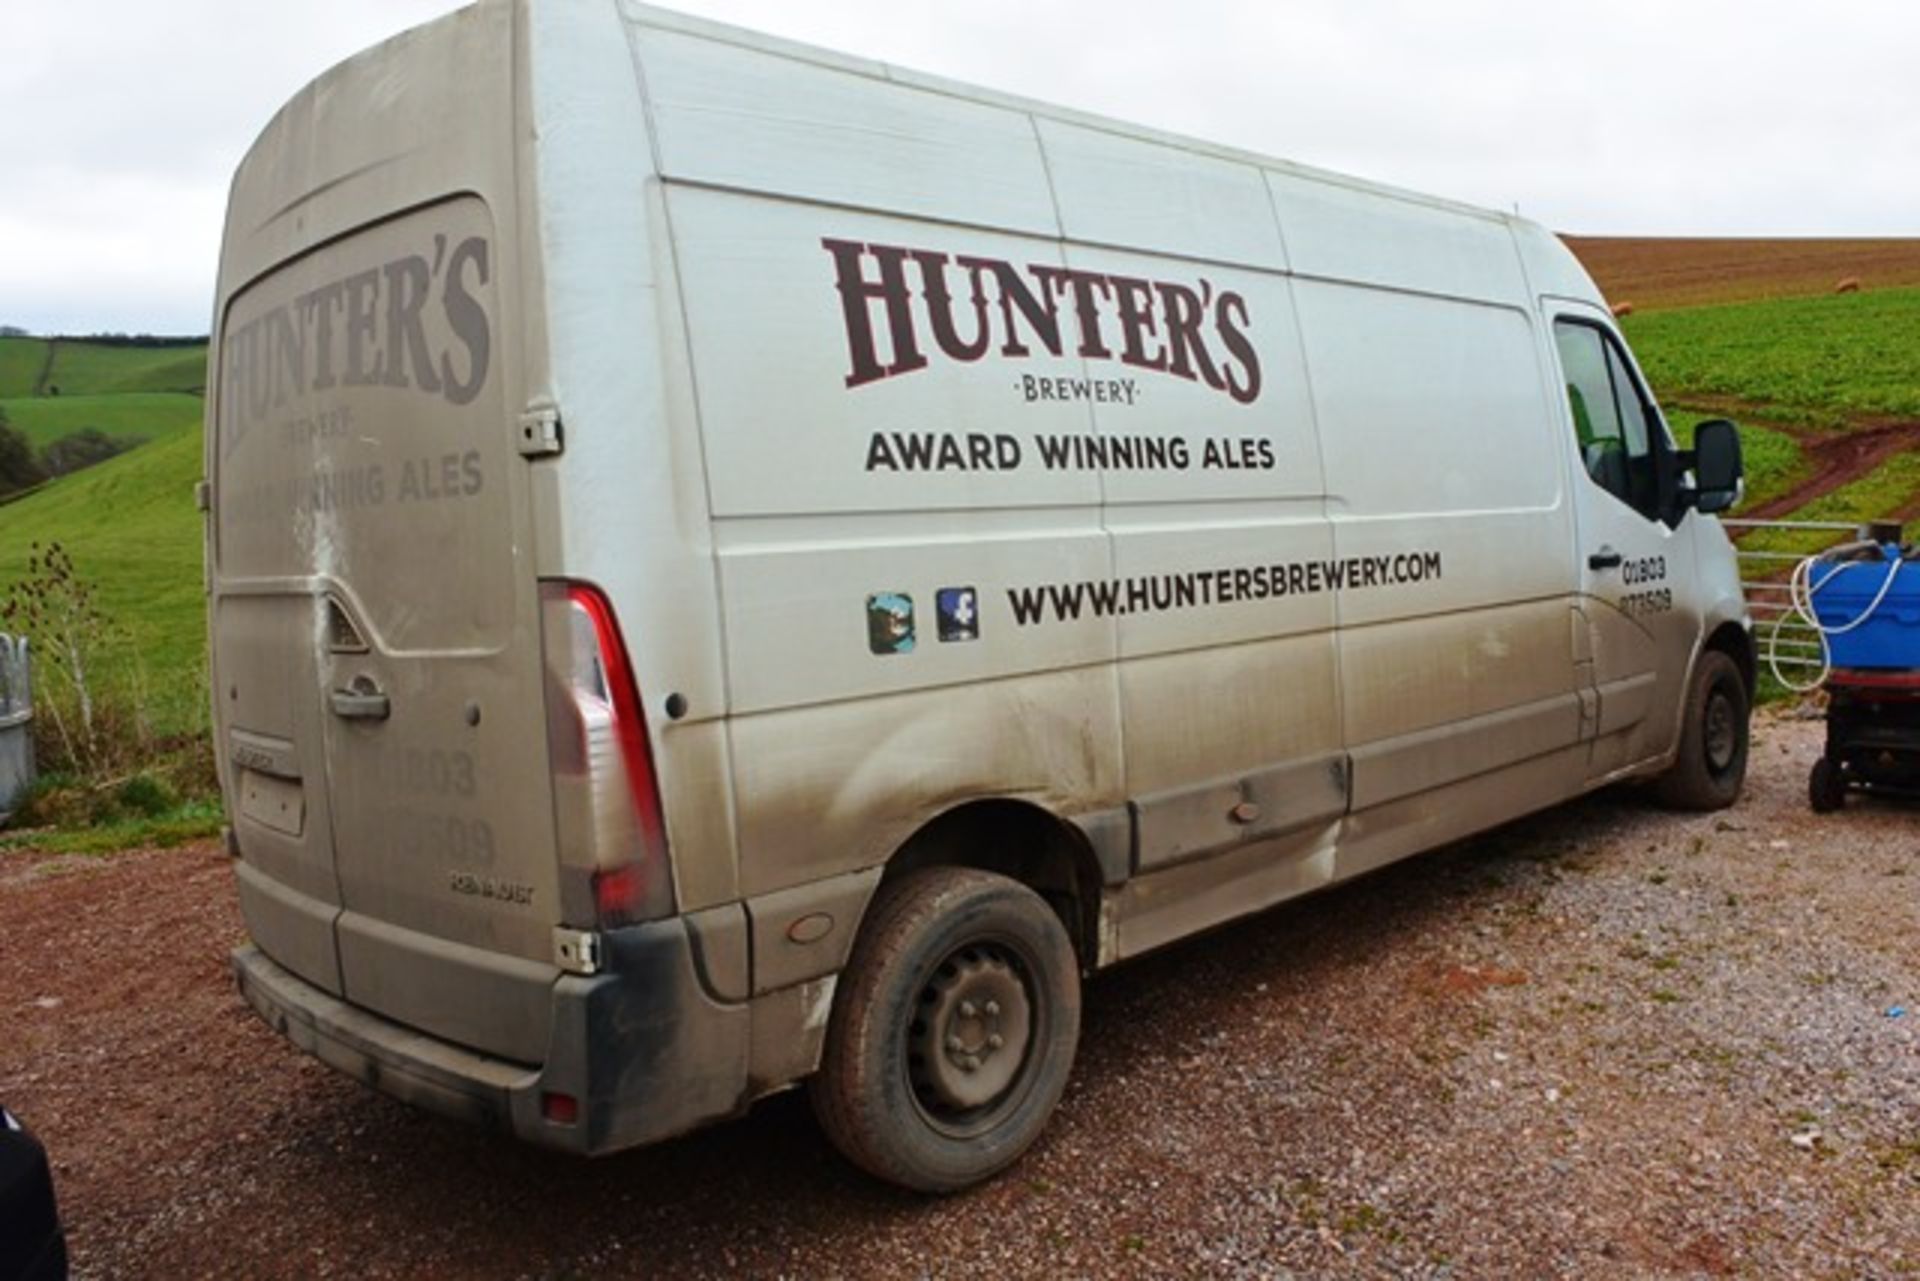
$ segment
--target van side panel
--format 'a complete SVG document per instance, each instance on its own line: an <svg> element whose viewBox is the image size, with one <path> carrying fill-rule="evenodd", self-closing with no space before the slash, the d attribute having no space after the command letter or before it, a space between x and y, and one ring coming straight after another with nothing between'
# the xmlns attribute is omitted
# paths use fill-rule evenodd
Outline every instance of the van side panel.
<svg viewBox="0 0 1920 1281"><path fill-rule="evenodd" d="M1580 744L1585 727L1571 656L1570 533L1519 266L1502 222L914 87L864 63L730 47L704 33L635 29L671 219L705 453L721 584L742 892L763 894L872 864L940 809L977 795L1043 797L1061 814L1129 808L1136 877L1118 917L1154 918L1140 945L1208 923L1207 895L1152 883L1157 870L1235 855L1255 881L1221 864L1221 910L1241 910L1331 878L1330 848L1347 811L1432 792ZM1117 727L1060 703L1032 718L1051 732L1098 732L1107 763L1059 780L1013 776L1062 754L1013 750L968 707L934 748L920 748L918 702L957 709L959 688L1089 664L1110 666ZM943 636L938 602L963 591L978 615L961 636ZM1346 872L1417 848L1394 841L1341 863ZM1486 573L1516 543L1529 549L1517 576ZM818 843L793 838L810 809Z"/></svg>
<svg viewBox="0 0 1920 1281"><path fill-rule="evenodd" d="M1089 527L1096 528L1101 478L1085 469L1048 469L1027 440L1017 467L998 435L1039 432L1066 437L1094 429L1091 402L1026 396L1022 375L1041 372L1030 358L1008 358L1005 316L996 302L984 310L985 346L965 260L1016 266L1024 277L1066 269L1060 246L1051 240L675 184L668 189L715 519L827 516L834 513L1085 508ZM971 359L954 359L940 349L923 295L928 266L949 284L954 346L976 349ZM1045 372L1091 377L1071 352ZM1015 311L1019 345L1039 350L1024 312ZM948 434L960 437L961 456L941 459L939 446ZM987 448L976 458L973 432Z"/></svg>
<svg viewBox="0 0 1920 1281"><path fill-rule="evenodd" d="M1100 433L1113 440L1172 440L1182 444L1186 466L1110 470L1102 476L1119 599L1119 669L1125 738L1127 791L1138 821L1136 871L1142 873L1281 833L1311 837L1314 829L1328 830L1346 805L1333 626L1336 593L1307 570L1332 560L1335 548L1324 508L1321 454L1288 282L1279 274L1069 245L1068 262L1112 278L1193 279L1199 293L1238 300L1251 364L1221 370L1222 387L1163 375L1142 377L1138 402L1095 405ZM1257 817L1232 817L1238 799L1218 804L1221 791L1262 790ZM1051 611L1022 637L1078 623Z"/></svg>
<svg viewBox="0 0 1920 1281"><path fill-rule="evenodd" d="M1059 248L1044 241L673 185L668 192L710 475L732 721L728 724L739 813L741 890L754 895L881 861L919 822L958 800L995 795L1046 796L1056 813L1075 813L1119 804L1118 727L1110 667L1118 639L1111 619L1069 629L1021 628L1008 590L1111 577L1113 553L1100 521L1098 476L1040 466L1033 435L1075 439L1094 432L1085 404L1024 401L1016 367L989 379L983 367L927 356L927 367L848 388L854 359L836 260L823 243L923 247L932 255L1060 265ZM941 592L970 593L969 639L941 639ZM875 630L890 607L914 633L897 651ZM875 349L892 355L884 301L869 302ZM1068 679L1027 679L1092 666ZM919 340L935 350L922 313ZM1024 465L1000 469L1014 449ZM859 265L878 280L872 254ZM975 723L991 707L1000 719Z"/></svg>
<svg viewBox="0 0 1920 1281"><path fill-rule="evenodd" d="M863 78L845 69L720 48L700 37L642 29L637 38L662 156L708 465L723 594L743 891L764 893L882 860L921 823L967 798L1015 795L1070 816L1135 804L1140 871L1310 829L1329 835L1345 805L1330 584L1303 585L1298 570L1332 558L1318 448L1273 204L1258 169ZM896 649L871 629L889 604L914 634ZM975 615L949 631L941 602L962 593ZM1264 816L1236 821L1227 812L1257 792Z"/></svg>
<svg viewBox="0 0 1920 1281"><path fill-rule="evenodd" d="M528 5L532 126L541 143L533 152L552 381L534 395L562 413L563 453L531 464L541 577L585 579L605 592L620 620L647 722L673 866L676 906L690 912L737 900L735 839L725 739L726 688L705 459L698 423L669 212L654 163L655 147L627 23L608 5Z"/></svg>
<svg viewBox="0 0 1920 1281"><path fill-rule="evenodd" d="M1341 558L1376 564L1390 590L1346 592L1338 598L1345 740L1352 757L1354 814L1341 843L1342 876L1426 847L1433 834L1400 812L1383 822L1380 807L1418 795L1426 808L1453 812L1464 833L1578 790L1577 747L1587 732L1572 656L1573 536L1554 407L1544 395L1538 344L1518 263L1503 224L1328 189L1307 195L1305 183L1275 186L1297 271L1295 289L1324 446L1335 544ZM1553 784L1526 793L1468 788L1473 777L1524 767L1541 758L1562 761ZM1361 205L1365 236L1343 238L1335 226ZM1450 293L1425 293L1361 283L1389 278Z"/></svg>
<svg viewBox="0 0 1920 1281"><path fill-rule="evenodd" d="M1112 571L1095 474L1041 467L1030 434L1086 437L1095 429L1086 403L1025 397L1018 366L995 353L983 364L946 358L922 308L925 264L946 267L960 296L954 343L980 340L962 260L1063 270L1050 194L1031 126L1021 115L642 26L634 31L664 175L705 456L721 590L742 893L759 896L879 863L927 817L977 796L1026 796L1066 815L1120 804L1118 710L1110 664L1117 643L1111 622L1017 646L1006 586L1026 581L1105 579ZM967 592L970 640L940 639L941 594ZM895 651L880 633L883 610L912 611L913 643ZM1082 360L1069 352L1050 373L1086 376ZM1017 446L1027 465L1002 467Z"/></svg>

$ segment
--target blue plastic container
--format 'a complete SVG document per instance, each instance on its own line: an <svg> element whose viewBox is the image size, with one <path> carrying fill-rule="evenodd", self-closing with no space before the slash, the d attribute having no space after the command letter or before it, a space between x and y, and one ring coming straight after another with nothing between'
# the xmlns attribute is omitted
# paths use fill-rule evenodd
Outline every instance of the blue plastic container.
<svg viewBox="0 0 1920 1281"><path fill-rule="evenodd" d="M1885 670L1920 669L1920 562L1901 562L1892 586L1870 619L1853 630L1827 638L1834 668ZM1891 564L1884 561L1843 562L1837 565L1815 564L1809 574L1814 612L1824 627L1835 628L1855 621L1872 603L1887 579ZM1889 556L1899 556L1898 547L1888 547Z"/></svg>

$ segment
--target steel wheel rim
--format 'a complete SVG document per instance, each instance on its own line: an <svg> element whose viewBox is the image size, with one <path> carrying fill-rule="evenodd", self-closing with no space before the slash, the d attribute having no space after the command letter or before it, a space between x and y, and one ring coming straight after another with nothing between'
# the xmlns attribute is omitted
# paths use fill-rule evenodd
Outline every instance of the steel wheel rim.
<svg viewBox="0 0 1920 1281"><path fill-rule="evenodd" d="M1704 741L1707 762L1710 768L1717 773L1723 772L1731 766L1736 755L1738 742L1737 721L1731 699L1717 689L1709 698L1705 714Z"/></svg>
<svg viewBox="0 0 1920 1281"><path fill-rule="evenodd" d="M1030 1086L1036 1047L1042 1043L1047 1019L1042 1003L1036 996L1035 967L1023 949L1008 939L972 940L953 949L923 975L915 997L914 1015L906 1031L904 1054L907 1083L916 1108L929 1125L949 1137L970 1138L988 1131L1018 1106Z"/></svg>

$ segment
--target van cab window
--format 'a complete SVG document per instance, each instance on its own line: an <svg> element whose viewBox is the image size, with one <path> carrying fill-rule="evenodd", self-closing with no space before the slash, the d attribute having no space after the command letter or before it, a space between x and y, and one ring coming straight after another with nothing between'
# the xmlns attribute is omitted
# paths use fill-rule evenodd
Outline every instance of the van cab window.
<svg viewBox="0 0 1920 1281"><path fill-rule="evenodd" d="M1554 325L1581 460L1590 477L1603 488L1650 519L1659 515L1657 465L1654 450L1661 429L1658 419L1640 391L1614 341L1596 325L1561 318Z"/></svg>

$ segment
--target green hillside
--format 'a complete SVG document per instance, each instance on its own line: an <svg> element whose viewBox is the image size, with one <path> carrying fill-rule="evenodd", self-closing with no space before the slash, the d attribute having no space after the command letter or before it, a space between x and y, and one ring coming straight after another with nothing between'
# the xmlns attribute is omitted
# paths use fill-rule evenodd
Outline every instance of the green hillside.
<svg viewBox="0 0 1920 1281"><path fill-rule="evenodd" d="M201 421L203 402L198 396L175 392L45 397L19 397L0 399L0 408L11 425L22 432L37 450L58 439L88 428L96 428L115 438L155 441L195 428Z"/></svg>
<svg viewBox="0 0 1920 1281"><path fill-rule="evenodd" d="M201 520L193 501L193 486L202 473L201 432L195 427L158 440L0 507L0 593L23 574L32 543L59 542L71 553L78 573L95 587L101 611L132 633L157 728L164 733L196 728L204 722L204 602L201 583Z"/></svg>
<svg viewBox="0 0 1920 1281"><path fill-rule="evenodd" d="M45 338L0 338L0 399L45 395L73 396L134 392L199 392L204 389L207 352L204 343L189 346L137 347Z"/></svg>
<svg viewBox="0 0 1920 1281"><path fill-rule="evenodd" d="M45 363L47 346L44 340L27 338L0 338L0 398L32 395Z"/></svg>
<svg viewBox="0 0 1920 1281"><path fill-rule="evenodd" d="M56 345L53 365L47 379L49 388L58 386L61 395L162 391L199 392L205 387L207 354L205 346L154 348L131 348L59 341Z"/></svg>

